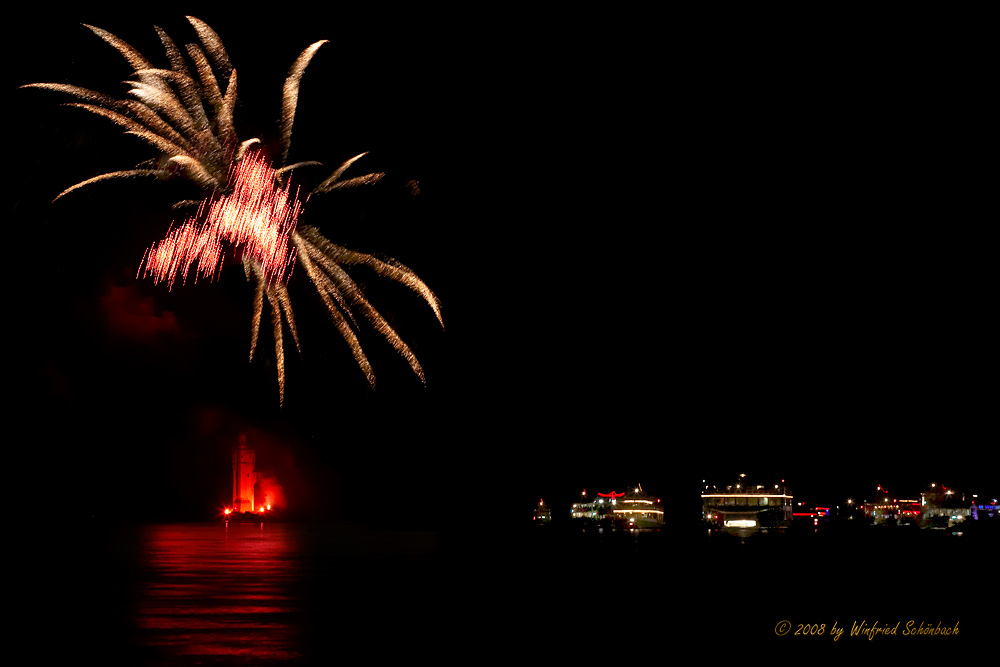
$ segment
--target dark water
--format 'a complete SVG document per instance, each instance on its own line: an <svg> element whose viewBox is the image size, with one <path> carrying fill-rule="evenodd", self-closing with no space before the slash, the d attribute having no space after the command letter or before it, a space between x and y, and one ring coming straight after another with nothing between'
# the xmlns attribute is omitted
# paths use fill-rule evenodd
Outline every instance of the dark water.
<svg viewBox="0 0 1000 667"><path fill-rule="evenodd" d="M305 602L302 589L307 572L301 532L295 526L279 525L235 525L221 528L217 525L171 525L146 528L142 540L142 569L135 620L136 640L153 654L173 660L182 657L234 662L286 661L303 657L302 649Z"/></svg>
<svg viewBox="0 0 1000 667"><path fill-rule="evenodd" d="M56 657L100 656L102 664L196 665L327 664L351 651L392 656L429 639L433 626L429 598L441 599L449 587L439 584L443 560L441 536L427 532L380 532L345 526L282 524L242 524L205 523L144 526L89 526L75 533L54 531L61 568L41 568L40 585L30 585L31 606L47 617L48 628L37 626L35 641L45 646L50 637L59 641L45 647Z"/></svg>
<svg viewBox="0 0 1000 667"><path fill-rule="evenodd" d="M712 656L724 645L743 651L801 651L807 657L826 650L886 651L899 657L912 651L964 651L992 637L998 580L995 542L978 536L950 537L925 531L785 535L740 541L689 531L583 533L563 530L408 532L306 524L179 524L159 526L91 528L63 540L68 549L61 568L35 587L35 607L47 620L36 646L53 656L98 656L103 664L197 665L330 664L347 660L401 661L420 656L449 661L493 659L561 662L573 659L666 658L690 646ZM828 630L866 621L884 624L910 621L962 625L960 637L865 642L845 635L834 645ZM778 636L774 627L784 619L793 625L825 626L825 636Z"/></svg>

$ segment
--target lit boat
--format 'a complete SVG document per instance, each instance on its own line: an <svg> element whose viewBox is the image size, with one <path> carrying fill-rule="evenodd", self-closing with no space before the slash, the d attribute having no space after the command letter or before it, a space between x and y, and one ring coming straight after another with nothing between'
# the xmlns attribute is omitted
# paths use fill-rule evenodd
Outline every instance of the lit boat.
<svg viewBox="0 0 1000 667"><path fill-rule="evenodd" d="M662 503L660 499L644 493L640 484L626 492L599 493L593 500L574 503L571 508L571 517L582 525L595 525L629 529L658 529L664 526L664 515ZM582 495L586 497L585 489Z"/></svg>
<svg viewBox="0 0 1000 667"><path fill-rule="evenodd" d="M544 500L540 499L539 503L535 510L533 519L536 525L546 525L551 521L552 515L551 510L544 502Z"/></svg>
<svg viewBox="0 0 1000 667"><path fill-rule="evenodd" d="M743 536L759 531L776 530L780 531L790 527L792 519L792 502L793 498L784 483L771 485L758 485L746 484L744 479L745 475L741 475L739 483L722 488L706 485L701 495L703 503L703 520L716 529Z"/></svg>
<svg viewBox="0 0 1000 667"><path fill-rule="evenodd" d="M616 508L612 510L613 515L628 528L643 529L657 529L664 526L664 513L661 499L645 494L640 483L623 497L617 498Z"/></svg>

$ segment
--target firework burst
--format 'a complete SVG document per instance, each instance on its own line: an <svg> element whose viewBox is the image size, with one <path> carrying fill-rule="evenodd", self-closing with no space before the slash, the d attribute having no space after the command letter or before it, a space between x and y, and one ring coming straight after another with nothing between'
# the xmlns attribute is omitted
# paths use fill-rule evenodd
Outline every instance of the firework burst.
<svg viewBox="0 0 1000 667"><path fill-rule="evenodd" d="M202 200L177 202L175 208L197 204L197 213L169 230L165 238L148 248L140 264L139 275L152 277L155 283L166 282L169 288L190 276L213 279L220 274L227 249L240 256L248 279L256 282L251 330L250 360L256 351L265 300L269 304L274 338L280 403L284 400L285 376L283 330L286 324L301 354L301 347L286 283L297 261L311 282L370 385L375 387L375 376L357 337L359 318L372 326L401 354L421 381L425 381L423 370L412 351L372 305L344 267L362 266L409 287L426 301L443 327L439 299L413 271L392 259L380 259L335 245L313 227L299 225L302 206L297 191L293 192L288 176L294 169L317 162L287 164L301 78L315 53L326 41L318 41L306 48L293 64L284 83L280 127L281 158L278 166L269 165L255 146L261 139L239 140L233 121L238 76L218 35L201 20L187 16L201 44L187 44L183 52L163 30L156 26L170 68L159 68L124 41L98 27L86 26L118 51L134 70L128 99L119 99L78 86L41 82L24 86L69 94L79 101L67 104L104 117L154 147L161 154L161 167L110 172L89 178L62 191L55 200L89 185L113 179L170 176L177 173L206 192ZM365 152L345 161L306 196L378 182L385 174L373 173L343 178Z"/></svg>
<svg viewBox="0 0 1000 667"><path fill-rule="evenodd" d="M235 165L231 193L203 202L196 215L168 233L167 237L147 250L144 260L146 270L143 275L152 275L155 284L166 280L171 287L179 276L186 280L190 267L197 261L196 273L212 279L222 270L223 244L228 242L243 252L244 260L257 267L267 284L284 280L294 260L294 250L289 247L290 237L295 228L301 207L300 203L290 191L290 187L275 187L276 174L259 154L251 154Z"/></svg>

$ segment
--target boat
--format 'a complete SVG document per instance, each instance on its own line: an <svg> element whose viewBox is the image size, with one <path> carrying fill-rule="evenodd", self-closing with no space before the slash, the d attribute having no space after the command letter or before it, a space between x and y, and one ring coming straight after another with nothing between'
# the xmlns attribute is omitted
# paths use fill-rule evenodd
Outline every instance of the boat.
<svg viewBox="0 0 1000 667"><path fill-rule="evenodd" d="M611 512L629 528L642 529L657 529L663 527L665 522L663 507L661 499L645 494L640 483L623 497L617 499L617 507Z"/></svg>
<svg viewBox="0 0 1000 667"><path fill-rule="evenodd" d="M703 506L703 521L713 530L735 534L743 537L757 532L784 531L791 525L793 512L792 503L793 497L782 479L779 485L746 484L745 475L741 474L738 483L721 488L706 484L701 495Z"/></svg>
<svg viewBox="0 0 1000 667"><path fill-rule="evenodd" d="M640 483L624 492L599 493L592 500L575 503L571 506L571 518L584 527L589 526L608 527L614 529L658 529L664 526L664 513L661 499L645 494ZM586 499L586 489L582 495Z"/></svg>
<svg viewBox="0 0 1000 667"><path fill-rule="evenodd" d="M552 518L551 509L545 504L543 499L540 499L537 507L535 508L533 520L537 525L548 525Z"/></svg>

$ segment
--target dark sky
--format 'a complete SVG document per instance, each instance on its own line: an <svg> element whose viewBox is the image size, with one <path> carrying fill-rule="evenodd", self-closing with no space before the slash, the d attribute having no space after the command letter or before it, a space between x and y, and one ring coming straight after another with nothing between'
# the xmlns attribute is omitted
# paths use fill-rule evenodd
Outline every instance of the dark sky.
<svg viewBox="0 0 1000 667"><path fill-rule="evenodd" d="M729 481L739 472L788 481L797 495L818 504L872 492L876 483L913 494L935 479L975 492L996 492L994 277L985 193L986 117L976 40L907 31L897 23L836 25L793 17L678 17L655 28L635 16L607 22L576 16L359 17L332 12L323 15L239 16L208 12L198 15L219 33L239 74L238 133L275 144L281 86L291 61L314 40L328 39L303 78L292 159L338 162L368 149L368 167L390 175L370 191L309 201L302 219L344 246L394 257L414 269L442 300L444 332L418 295L358 270L373 302L411 346L428 374L425 389L388 345L369 331L361 338L379 381L372 393L301 272L290 285L302 334L303 356L288 351L286 406L279 411L270 332L264 329L257 359L247 364L252 289L237 266L227 266L218 282L167 288L134 277L144 251L171 223L170 203L191 194L181 183L112 181L49 204L69 184L153 158L152 149L101 118L64 106L58 93L13 88L35 81L74 83L120 96L129 71L118 54L78 22L104 27L160 63L155 22L182 44L195 36L182 15L134 13L25 20L10 45L18 64L7 92L17 119L9 137L18 167L7 217L15 266L8 331L20 399L10 421L27 495L52 508L85 501L97 514L205 519L229 497L229 452L241 431L258 450L260 468L283 483L290 505L330 517L359 518L359 497L378 489L383 509L458 493L500 500L503 519L527 514L540 495L563 501L580 490L616 490L639 480L650 491L696 497L701 478ZM421 183L418 198L405 194L410 179Z"/></svg>

